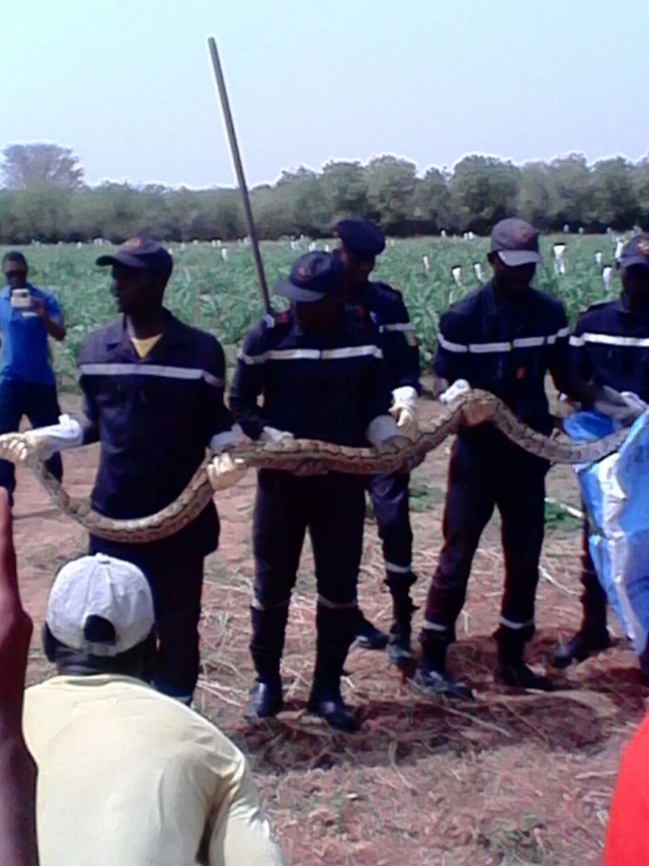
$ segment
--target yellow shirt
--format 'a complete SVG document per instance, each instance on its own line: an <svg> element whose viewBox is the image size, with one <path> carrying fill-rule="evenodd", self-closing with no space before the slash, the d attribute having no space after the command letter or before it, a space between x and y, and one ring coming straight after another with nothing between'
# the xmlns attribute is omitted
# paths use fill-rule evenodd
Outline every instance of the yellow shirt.
<svg viewBox="0 0 649 866"><path fill-rule="evenodd" d="M132 335L130 337L132 343L139 357L142 358L146 356L157 342L161 339L162 333L148 338L137 338Z"/></svg>
<svg viewBox="0 0 649 866"><path fill-rule="evenodd" d="M37 825L41 866L192 866L198 861L212 866L284 866L283 856L271 837L268 823L260 809L258 794L245 757L215 726L182 704L159 693L138 680L126 676L100 675L92 676L58 676L25 691L24 736L38 766L37 801Z"/></svg>

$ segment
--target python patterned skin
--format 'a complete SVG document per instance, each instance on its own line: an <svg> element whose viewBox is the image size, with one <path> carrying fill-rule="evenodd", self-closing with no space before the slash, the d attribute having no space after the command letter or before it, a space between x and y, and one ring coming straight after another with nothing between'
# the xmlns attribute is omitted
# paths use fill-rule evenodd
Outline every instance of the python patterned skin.
<svg viewBox="0 0 649 866"><path fill-rule="evenodd" d="M488 415L488 421L493 424L510 440L525 450L552 463L588 463L595 462L618 450L628 434L626 428L597 440L583 442L544 436L525 425L496 397L488 392L474 389L461 397L438 418L431 430L422 430L412 439L401 445L392 444L376 448L352 448L314 440L284 440L274 443L246 442L235 445L228 452L233 461L234 471L219 473L208 458L202 463L181 495L170 505L150 517L114 520L95 512L87 500L71 498L48 470L35 449L26 444L24 434L12 433L0 436L0 457L29 467L61 510L86 528L90 533L114 541L136 543L157 541L176 533L196 518L209 502L215 492L232 486L240 480L243 467L272 469L303 475L337 472L368 475L411 470L425 459L425 455L456 433L468 408L477 406Z"/></svg>

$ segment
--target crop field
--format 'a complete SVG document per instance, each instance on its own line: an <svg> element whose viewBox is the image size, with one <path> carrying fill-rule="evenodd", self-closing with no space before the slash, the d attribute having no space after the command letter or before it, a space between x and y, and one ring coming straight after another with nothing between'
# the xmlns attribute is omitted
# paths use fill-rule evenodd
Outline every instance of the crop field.
<svg viewBox="0 0 649 866"><path fill-rule="evenodd" d="M248 329L263 311L250 247L241 242L224 244L194 243L170 245L175 263L166 303L182 319L211 331L219 337L230 359ZM438 317L450 303L480 285L473 266L479 263L484 280L491 272L486 258L489 242L487 238L428 238L388 242L385 252L378 258L374 278L390 283L402 291L422 346L422 361L428 360L435 349ZM63 304L69 333L64 345L53 347L59 386L66 391L75 388L75 363L79 345L87 332L115 315L110 290L110 269L96 268L94 260L111 247L64 245L22 247L30 265L30 281L55 293ZM614 265L614 236L558 235L542 238L543 265L538 268L535 285L562 299L572 320L586 305L606 297L601 268ZM294 258L308 249L308 240L293 250L289 241L262 242L262 255L270 288L289 268ZM565 274L558 274L555 266L553 245L565 244ZM333 240L318 240L318 249L333 247ZM613 272L609 290L616 293L619 287ZM461 268L461 285L455 281L452 269ZM601 253L601 265L596 262L596 253ZM278 309L284 302L276 298Z"/></svg>

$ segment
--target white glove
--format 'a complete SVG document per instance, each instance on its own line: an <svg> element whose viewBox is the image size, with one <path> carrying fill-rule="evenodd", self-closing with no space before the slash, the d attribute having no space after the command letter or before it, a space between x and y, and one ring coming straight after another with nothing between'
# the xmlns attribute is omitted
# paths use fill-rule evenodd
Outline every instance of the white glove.
<svg viewBox="0 0 649 866"><path fill-rule="evenodd" d="M276 443L288 440L293 440L294 438L293 434L289 432L280 430L269 426L264 427L260 437L260 441L268 443Z"/></svg>
<svg viewBox="0 0 649 866"><path fill-rule="evenodd" d="M34 448L41 460L47 460L54 454L67 449L81 446L83 442L83 431L78 421L66 414L59 416L59 424L29 430L24 433L25 441L29 447Z"/></svg>
<svg viewBox="0 0 649 866"><path fill-rule="evenodd" d="M212 488L215 492L235 485L241 480L246 473L247 467L243 460L234 458L229 453L217 453L207 467L207 474Z"/></svg>
<svg viewBox="0 0 649 866"><path fill-rule="evenodd" d="M592 405L594 410L608 416L616 422L616 428L631 426L636 419L647 409L647 405L636 395L630 392L619 392L607 385L603 385L597 388L598 395Z"/></svg>
<svg viewBox="0 0 649 866"><path fill-rule="evenodd" d="M227 430L215 435L210 439L209 446L210 451L216 455L221 454L226 447L248 440L239 424L235 423L230 430Z"/></svg>
<svg viewBox="0 0 649 866"><path fill-rule="evenodd" d="M447 406L452 403L457 399L468 393L471 389L467 380L459 379L454 382L449 388L439 395L439 401Z"/></svg>
<svg viewBox="0 0 649 866"><path fill-rule="evenodd" d="M412 386L403 386L393 390L392 394L393 398L393 403L389 411L392 416L396 421L398 427L406 438L412 439L416 436L418 429L416 404L417 398L417 394L415 390Z"/></svg>

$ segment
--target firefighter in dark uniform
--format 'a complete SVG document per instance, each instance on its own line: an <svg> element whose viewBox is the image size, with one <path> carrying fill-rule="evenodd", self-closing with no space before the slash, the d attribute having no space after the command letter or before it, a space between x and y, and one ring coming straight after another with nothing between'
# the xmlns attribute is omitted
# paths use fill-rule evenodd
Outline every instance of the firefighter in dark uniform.
<svg viewBox="0 0 649 866"><path fill-rule="evenodd" d="M230 407L248 437L274 442L289 437L314 439L355 447L400 439L400 432L389 412L390 401L377 329L369 322L363 322L343 305L343 268L340 260L326 252L311 252L295 261L289 279L277 284L276 293L292 300L289 311L265 317L249 332L240 355L230 395ZM340 678L348 650L354 639L357 616L356 589L362 549L365 478L341 473L301 476L281 471L259 470L253 526L255 577L251 608L252 626L251 652L257 675L244 715L250 720L278 714L283 704L280 668L291 593L295 582L306 529L310 535L314 554L318 596L316 620L317 636L315 671L308 709L339 730L356 730L357 721L340 696Z"/></svg>
<svg viewBox="0 0 649 866"><path fill-rule="evenodd" d="M497 679L510 686L525 689L549 690L553 684L524 665L523 650L535 631L534 612L539 560L544 532L545 475L550 465L510 442L478 413L460 432L452 448L443 526L444 543L429 591L420 641L424 652L414 681L424 688L453 697L471 697L471 690L448 674L446 664L447 647L455 640L455 624L463 606L472 562L482 532L497 505L501 516L506 578L497 638L498 652ZM554 428L543 384L548 370L559 390L588 405L593 398L590 389L571 372L568 360L568 322L561 302L529 286L540 258L537 231L521 219L511 218L499 222L493 229L488 259L493 269L493 280L457 303L441 317L434 368L439 392L460 379L498 396L529 426L546 435Z"/></svg>
<svg viewBox="0 0 649 866"><path fill-rule="evenodd" d="M649 234L639 234L627 244L618 263L623 287L619 299L594 304L579 317L570 342L575 369L585 379L599 385L609 386L618 391L633 393L649 404ZM588 546L588 521L584 520L583 532L582 569L581 581L583 588L582 601L583 617L581 627L568 643L557 648L552 659L556 668L565 668L574 661L582 662L593 653L607 649L611 644L607 626L607 601L605 592L598 580ZM642 661L645 677L648 672L646 655Z"/></svg>
<svg viewBox="0 0 649 866"><path fill-rule="evenodd" d="M91 496L93 508L101 514L118 520L149 516L173 502L184 489L203 460L208 447L217 452L244 434L233 428L232 416L224 404L225 356L216 337L180 322L163 306L163 295L173 267L173 258L161 244L151 238L137 237L126 242L113 253L99 257L97 265L112 267L112 290L121 316L114 322L91 332L82 343L78 363L85 411L81 424L68 418L68 424L43 429L50 452L99 441L100 445L99 467ZM104 553L135 564L144 572L151 586L155 608L158 649L154 668L148 673L158 691L190 704L199 672L199 627L204 558L218 547L219 519L212 501L188 526L166 539L149 543L121 543L90 535L89 554Z"/></svg>
<svg viewBox="0 0 649 866"><path fill-rule="evenodd" d="M385 248L385 239L379 227L371 221L347 219L337 223L333 233L340 239L340 249L336 251L344 265L347 304L364 319L373 322L379 330L392 400L390 411L404 435L410 436L417 431L416 402L421 390L419 375L419 353L416 335L401 293L385 283L369 280L376 258ZM393 598L393 619L389 639L364 617L360 615L357 631L357 645L371 649L383 648L387 643L390 660L396 664L406 663L412 659L410 640L413 607L409 590L416 578L412 570L412 534L409 511L409 472L373 476L368 484L380 538L382 542L387 584Z"/></svg>

